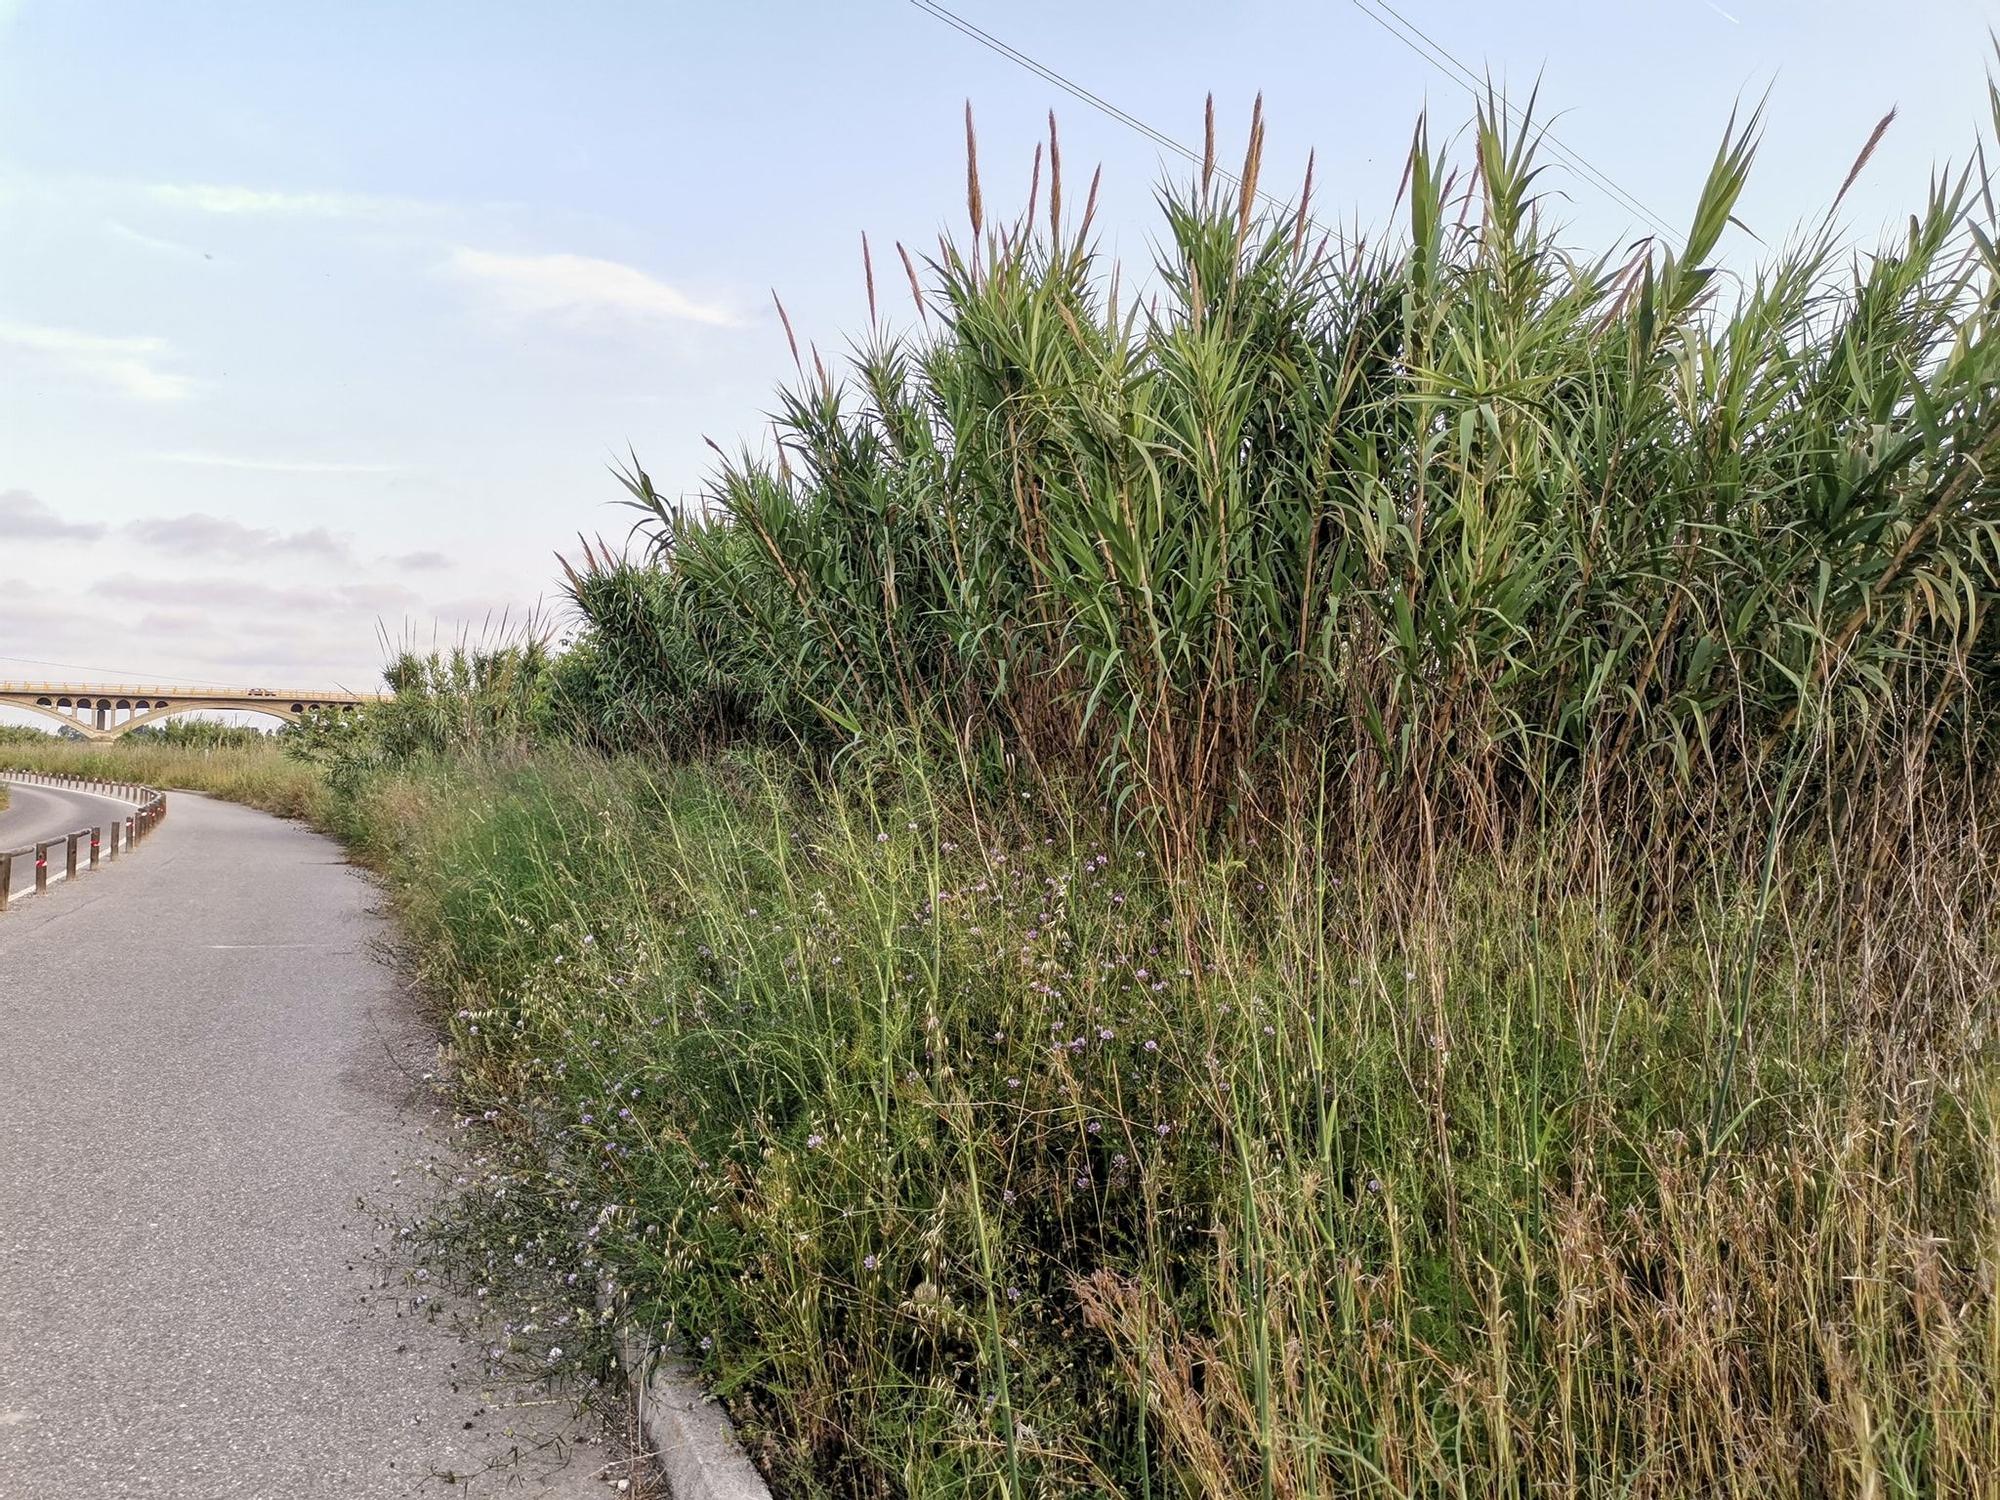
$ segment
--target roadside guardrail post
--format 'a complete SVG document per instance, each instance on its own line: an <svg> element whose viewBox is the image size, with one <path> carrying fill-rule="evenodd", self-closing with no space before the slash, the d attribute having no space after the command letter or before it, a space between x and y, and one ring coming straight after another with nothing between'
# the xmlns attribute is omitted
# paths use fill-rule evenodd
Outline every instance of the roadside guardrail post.
<svg viewBox="0 0 2000 1500"><path fill-rule="evenodd" d="M165 817L167 798L157 790L139 783L125 783L103 778L59 777L45 773L13 772L4 774L22 784L95 790L101 796L127 795L135 805L130 813L111 819L107 825L85 827L9 851L0 848L0 912L7 910L14 893L15 863L30 854L34 855L34 893L45 893L50 885L49 853L59 845L63 846L64 870L60 878L76 879L81 867L94 871L105 861L133 851L140 840ZM84 840L88 840L87 864Z"/></svg>

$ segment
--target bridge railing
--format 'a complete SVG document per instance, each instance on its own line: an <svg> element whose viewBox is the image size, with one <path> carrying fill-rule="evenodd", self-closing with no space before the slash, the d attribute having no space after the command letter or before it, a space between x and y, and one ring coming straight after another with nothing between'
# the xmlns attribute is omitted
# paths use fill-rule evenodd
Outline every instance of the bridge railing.
<svg viewBox="0 0 2000 1500"><path fill-rule="evenodd" d="M124 685L118 684L21 681L0 681L0 693L23 694L37 693L87 697L140 695L145 696L205 696L240 697L250 695L249 690L209 686L181 685Z"/></svg>
<svg viewBox="0 0 2000 1500"><path fill-rule="evenodd" d="M219 687L214 685L174 685L0 681L0 694L25 696L35 694L92 698L123 697L225 699L264 699L326 703L363 703L377 701L389 695L347 692L343 690L291 690Z"/></svg>
<svg viewBox="0 0 2000 1500"><path fill-rule="evenodd" d="M164 792L141 784L28 772L0 771L0 778L16 784L50 786L134 803L134 811L102 827L93 825L57 835L17 849L0 850L0 912L5 912L13 896L15 862L33 856L34 893L45 893L52 880L76 878L87 850L87 868L95 870L103 858L116 859L122 850L129 852L165 818L167 802ZM50 852L61 848L63 874L50 875Z"/></svg>

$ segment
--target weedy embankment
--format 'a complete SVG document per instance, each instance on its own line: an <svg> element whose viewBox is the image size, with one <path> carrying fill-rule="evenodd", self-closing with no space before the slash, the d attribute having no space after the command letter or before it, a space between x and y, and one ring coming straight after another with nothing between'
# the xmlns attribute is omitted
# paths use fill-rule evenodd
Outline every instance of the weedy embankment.
<svg viewBox="0 0 2000 1500"><path fill-rule="evenodd" d="M1052 132L1028 213L988 225L973 159L969 242L903 261L921 326L872 332L840 380L807 348L769 450L726 464L697 510L670 507L635 463L625 476L655 549L638 564L587 550L568 577L584 626L534 702L595 750L471 751L350 782L448 1011L468 1119L491 1123L499 1155L459 1230L475 1265L529 1264L624 1291L636 1313L697 1354L785 1494L1796 1496L1983 1493L2000 1473L2000 1135L1996 1135L1995 722L1999 281L1982 183L1943 173L1898 239L1850 261L1832 212L1758 270L1726 272L1719 256L1753 159L1756 121L1728 132L1682 240L1597 258L1565 249L1544 214L1533 138L1494 107L1456 170L1417 131L1399 204L1406 230L1373 246L1324 230L1311 205L1260 215L1261 122L1242 168L1164 191L1160 259L1140 301L1096 255Z"/></svg>
<svg viewBox="0 0 2000 1500"><path fill-rule="evenodd" d="M784 1493L1532 1494L1977 1493L1996 1474L2000 1143L1992 1018L2000 985L1992 852L1955 843L1886 879L1809 837L1781 842L1767 899L1753 875L1696 890L1671 918L1637 908L1622 883L1579 876L1556 841L1468 859L1416 885L1390 860L1342 860L1348 832L1313 826L1255 858L1160 878L1150 856L1089 809L1043 793L997 806L910 766L856 765L822 782L768 760L660 769L559 756L378 783L370 796L421 963L451 1015L466 1117L488 1117L499 1153L460 1222L461 1251L486 1268L523 1256L587 1288L610 1279L644 1322L699 1356Z"/></svg>

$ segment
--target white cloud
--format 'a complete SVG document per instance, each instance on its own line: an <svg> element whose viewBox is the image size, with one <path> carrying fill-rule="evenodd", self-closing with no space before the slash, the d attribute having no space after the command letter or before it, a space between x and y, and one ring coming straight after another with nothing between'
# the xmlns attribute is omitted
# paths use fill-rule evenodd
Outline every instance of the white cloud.
<svg viewBox="0 0 2000 1500"><path fill-rule="evenodd" d="M102 523L71 521L59 515L38 497L25 490L11 489L0 493L0 537L33 541L91 541L102 537L106 529Z"/></svg>
<svg viewBox="0 0 2000 1500"><path fill-rule="evenodd" d="M259 632L285 624L300 628L341 620L360 626L382 609L421 607L421 596L396 584L351 583L332 586L271 584L248 577L178 575L162 577L123 573L106 580L106 589L115 592L121 601L173 610L206 610L218 622L231 615L256 620Z"/></svg>
<svg viewBox="0 0 2000 1500"><path fill-rule="evenodd" d="M264 458L197 451L180 451L155 455L159 461L176 464L273 473L325 475L386 474L400 472L399 467L392 465L330 461Z"/></svg>
<svg viewBox="0 0 2000 1500"><path fill-rule="evenodd" d="M334 218L375 218L415 210L420 206L407 200L338 192L294 192L266 190L226 184L153 184L147 192L161 203L217 215Z"/></svg>
<svg viewBox="0 0 2000 1500"><path fill-rule="evenodd" d="M115 535L139 543L144 556L173 555L207 560L235 559L258 562L287 557L333 565L349 573L359 565L351 540L322 527L291 531L249 525L228 517L195 512L177 515L143 517L117 525ZM53 543L97 542L112 536L114 528L104 522L72 519L59 514L37 496L23 489L0 490L0 540ZM449 562L441 553L413 553L395 561L415 571ZM121 546L120 556L131 553L130 546ZM404 598L398 584L398 603Z"/></svg>
<svg viewBox="0 0 2000 1500"><path fill-rule="evenodd" d="M352 563L350 544L321 527L292 533L247 526L231 519L202 513L191 513L179 516L147 518L128 523L125 530L151 549L204 558L223 556L253 559L288 553L344 565Z"/></svg>
<svg viewBox="0 0 2000 1500"><path fill-rule="evenodd" d="M714 326L733 326L741 321L726 308L697 301L636 268L613 261L571 254L508 255L459 247L452 255L448 266L456 274L486 290L511 311L526 314L579 317L594 314L624 314L693 322Z"/></svg>
<svg viewBox="0 0 2000 1500"><path fill-rule="evenodd" d="M108 336L45 326L0 323L0 344L42 356L55 365L142 401L169 401L182 399L193 393L195 383L186 376L158 368L157 361L171 350L167 342L161 338Z"/></svg>
<svg viewBox="0 0 2000 1500"><path fill-rule="evenodd" d="M207 254L194 246L148 234L116 220L106 220L106 227L116 237L159 253L192 260L212 259Z"/></svg>
<svg viewBox="0 0 2000 1500"><path fill-rule="evenodd" d="M432 549L422 549L405 553L385 559L396 567L409 571L440 571L452 567L452 558L445 552Z"/></svg>

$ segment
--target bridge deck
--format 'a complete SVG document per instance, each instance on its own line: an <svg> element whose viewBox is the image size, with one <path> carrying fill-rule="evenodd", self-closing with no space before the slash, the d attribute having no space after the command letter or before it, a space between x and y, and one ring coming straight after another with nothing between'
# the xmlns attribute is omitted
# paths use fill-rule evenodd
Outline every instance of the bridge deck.
<svg viewBox="0 0 2000 1500"><path fill-rule="evenodd" d="M92 740L112 740L139 726L182 713L208 711L257 713L293 723L307 714L325 711L344 713L387 699L390 694L319 690L35 682L0 682L0 704L52 719Z"/></svg>
<svg viewBox="0 0 2000 1500"><path fill-rule="evenodd" d="M148 685L97 683L19 682L0 681L0 697L36 696L101 698L106 697L185 698L258 700L262 699L307 700L320 703L380 701L392 695L377 693L356 693L343 690L246 688L191 685Z"/></svg>

